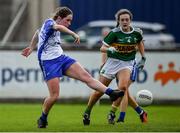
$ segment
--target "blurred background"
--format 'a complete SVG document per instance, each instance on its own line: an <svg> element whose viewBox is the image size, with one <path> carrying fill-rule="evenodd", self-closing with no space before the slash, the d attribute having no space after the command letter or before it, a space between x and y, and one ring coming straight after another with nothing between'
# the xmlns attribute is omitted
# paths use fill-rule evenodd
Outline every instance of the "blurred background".
<svg viewBox="0 0 180 133"><path fill-rule="evenodd" d="M178 27L180 20L180 7L179 9L180 1L178 0L112 0L33 0L0 0L0 63L0 97L1 101L12 100L36 100L44 98L48 94L46 86L42 79L42 75L37 62L36 51L28 58L26 59L20 55L22 49L28 46L33 34L41 25L46 18L51 17L52 12L59 6L68 6L74 12L72 24L70 28L78 33L81 38L81 44L77 46L73 44L73 37L62 33L62 46L65 51L65 53L75 58L91 73L93 77L98 78L98 73L101 62L101 56L99 50L103 38L110 30L116 26L116 23L114 15L119 9L126 8L130 10L133 14L133 26L141 28L143 31L147 58L147 62L144 70L138 73L138 77L136 82L130 88L132 95L135 96L137 92L142 89L148 89L153 93L154 99L154 103L158 103L170 101L172 103L180 103L180 59L180 36L179 38L180 31ZM61 99L67 101L68 99L85 100L89 97L91 90L83 84L78 81L65 77L61 79ZM115 82L110 85L115 88L116 86ZM103 98L106 99L105 95Z"/></svg>

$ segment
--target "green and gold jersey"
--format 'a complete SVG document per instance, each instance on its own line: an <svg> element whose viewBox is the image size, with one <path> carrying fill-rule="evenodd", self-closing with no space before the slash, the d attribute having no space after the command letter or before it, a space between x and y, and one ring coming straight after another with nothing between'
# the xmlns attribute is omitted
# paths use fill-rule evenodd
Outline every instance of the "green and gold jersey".
<svg viewBox="0 0 180 133"><path fill-rule="evenodd" d="M118 28L114 28L104 39L103 44L104 44L108 46L114 47L117 51L117 52L112 53L109 51L107 52L107 56L113 58L119 59L125 61L127 61L135 59L135 55L137 50L137 46L142 40L143 39L142 34L142 30L138 29L140 28L135 28L131 27L132 30L129 32L123 32L121 28L119 26Z"/></svg>

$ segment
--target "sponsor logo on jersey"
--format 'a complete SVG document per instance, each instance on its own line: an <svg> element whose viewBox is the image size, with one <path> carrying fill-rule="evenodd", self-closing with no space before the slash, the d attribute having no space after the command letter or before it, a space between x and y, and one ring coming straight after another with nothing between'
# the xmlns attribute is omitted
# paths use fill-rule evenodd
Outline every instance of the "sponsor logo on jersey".
<svg viewBox="0 0 180 133"><path fill-rule="evenodd" d="M136 51L136 45L128 44L121 44L115 43L111 45L116 48L116 50L120 53L130 53L134 51Z"/></svg>

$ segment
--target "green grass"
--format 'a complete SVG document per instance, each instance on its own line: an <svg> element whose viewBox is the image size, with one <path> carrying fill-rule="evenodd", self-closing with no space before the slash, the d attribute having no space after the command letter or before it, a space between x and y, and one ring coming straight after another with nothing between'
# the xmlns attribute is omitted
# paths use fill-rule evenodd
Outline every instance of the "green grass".
<svg viewBox="0 0 180 133"><path fill-rule="evenodd" d="M126 119L124 124L120 124L110 125L107 124L106 116L110 108L110 105L105 105L95 106L91 116L91 126L83 126L82 121L82 114L85 108L85 105L79 105L65 104L67 105L56 104L53 108L49 115L49 123L48 128L44 129L38 129L36 123L37 119L41 113L41 104L0 104L0 132L6 132L6 131L10 132L14 131L21 132L61 132L99 132L97 131L106 132L121 132L119 131L126 132L159 132L157 131L166 132L173 132L180 131L180 106L150 106L145 108L148 113L149 122L146 124L142 124L139 119L139 118L133 109L129 107L126 115Z"/></svg>

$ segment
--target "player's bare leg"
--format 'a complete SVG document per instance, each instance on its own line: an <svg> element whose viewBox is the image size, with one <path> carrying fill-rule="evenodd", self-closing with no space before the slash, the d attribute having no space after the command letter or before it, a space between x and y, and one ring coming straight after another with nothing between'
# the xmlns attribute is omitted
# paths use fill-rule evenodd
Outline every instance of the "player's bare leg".
<svg viewBox="0 0 180 133"><path fill-rule="evenodd" d="M125 94L122 100L122 102L120 106L120 112L119 117L117 121L118 122L124 122L125 114L127 109L128 103L128 97L127 93L129 85L130 78L131 72L129 69L123 69L119 71L117 75L118 80L119 80L118 84L118 88L121 90L125 90Z"/></svg>
<svg viewBox="0 0 180 133"><path fill-rule="evenodd" d="M47 81L47 85L49 90L49 96L44 100L43 107L42 115L41 116L38 120L38 128L46 128L47 124L48 124L47 121L47 117L50 110L54 104L57 100L59 96L59 78L55 78L51 79Z"/></svg>
<svg viewBox="0 0 180 133"><path fill-rule="evenodd" d="M92 109L95 104L100 98L103 94L103 93L98 91L94 91L91 95L89 99L88 104L83 115L83 124L85 125L89 125L90 123L90 116ZM108 86L112 80L110 79L108 79L102 76L100 76L99 79L100 82L106 86Z"/></svg>
<svg viewBox="0 0 180 133"><path fill-rule="evenodd" d="M98 99L102 94L100 94L103 93L104 95L104 93L110 96L111 101L114 101L120 97L123 97L124 95L124 91L115 91L110 88L107 87L99 81L95 79L86 71L85 70L77 61L76 63L72 64L66 72L66 75L72 78L77 79L85 83L91 88L97 91L100 91L102 93L95 93L94 94L92 97L96 98L95 99L91 99L90 103L90 107L92 107ZM84 118L83 123L85 119L86 121L87 119L87 124L85 121L85 125L89 125L90 121L89 118L90 120L90 114L86 113L85 115L84 113ZM97 99L96 97L97 95Z"/></svg>
<svg viewBox="0 0 180 133"><path fill-rule="evenodd" d="M120 98L113 102L114 103L110 106L112 106L110 111L107 116L108 123L111 124L115 124L115 120L116 116L115 114L121 102L121 99Z"/></svg>
<svg viewBox="0 0 180 133"><path fill-rule="evenodd" d="M135 100L129 93L128 91L128 93L129 105L134 108L135 111L139 114L141 122L143 123L147 123L148 122L147 113L139 106Z"/></svg>
<svg viewBox="0 0 180 133"><path fill-rule="evenodd" d="M85 111L83 115L83 124L85 125L89 125L90 123L90 117L91 111L94 105L100 98L103 94L103 93L98 91L94 91L90 97L88 102L88 106L87 106Z"/></svg>
<svg viewBox="0 0 180 133"><path fill-rule="evenodd" d="M114 101L120 97L123 97L124 95L124 91L116 90L112 90L112 89L107 87L99 81L95 79L86 71L85 70L77 61L76 63L72 64L66 72L66 75L72 78L79 80L83 82L92 89L99 91L106 94L110 97L111 101Z"/></svg>
<svg viewBox="0 0 180 133"><path fill-rule="evenodd" d="M122 101L119 99L114 102L113 101L112 108L109 113L107 119L108 117L108 123L111 124L115 124L115 117L116 117L115 113L117 109L120 105L121 102L121 106L120 109L121 111L117 122L123 122L125 117L125 113L127 109L128 103L128 93L127 95L128 88L130 85L131 84L129 78L130 80L130 74L131 74L129 69L124 69L120 71L120 73L119 71L117 75L118 81L118 89L125 90L125 94L122 100Z"/></svg>

